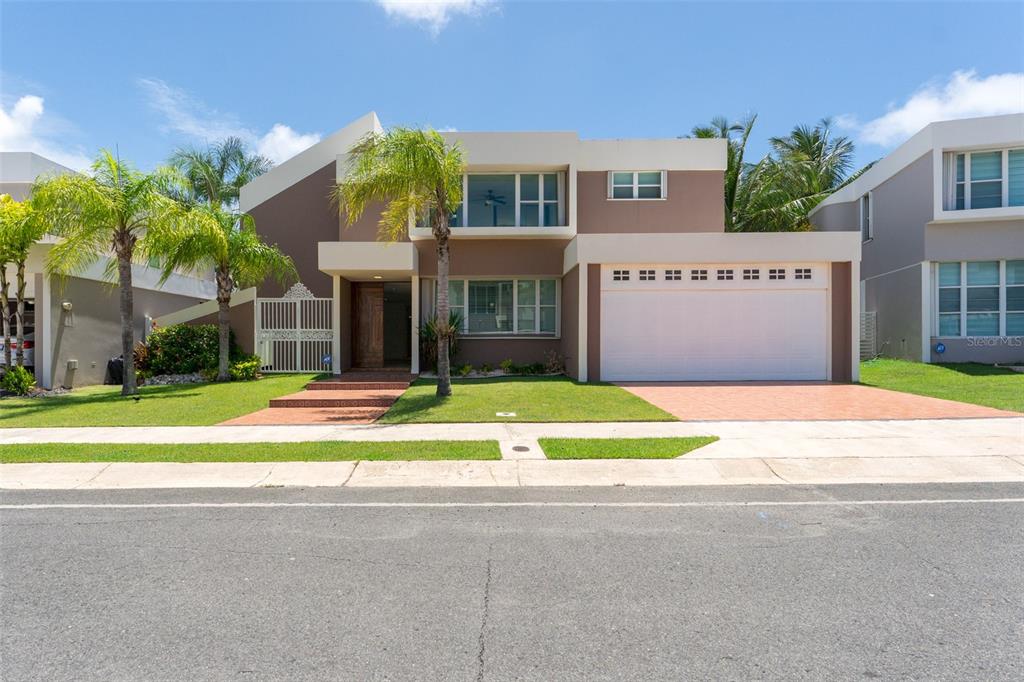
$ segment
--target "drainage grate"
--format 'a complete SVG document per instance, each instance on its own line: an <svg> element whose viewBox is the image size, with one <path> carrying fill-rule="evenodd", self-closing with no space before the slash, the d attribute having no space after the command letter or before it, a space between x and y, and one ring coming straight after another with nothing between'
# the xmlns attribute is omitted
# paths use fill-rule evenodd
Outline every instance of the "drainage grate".
<svg viewBox="0 0 1024 682"><path fill-rule="evenodd" d="M513 445L512 450L516 452L529 452L530 450L528 447L519 445L521 446L514 446Z"/></svg>

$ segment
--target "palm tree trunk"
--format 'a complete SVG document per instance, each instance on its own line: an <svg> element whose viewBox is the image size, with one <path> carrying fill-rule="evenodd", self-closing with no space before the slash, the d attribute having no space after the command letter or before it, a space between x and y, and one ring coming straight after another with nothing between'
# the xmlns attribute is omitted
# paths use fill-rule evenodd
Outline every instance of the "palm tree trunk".
<svg viewBox="0 0 1024 682"><path fill-rule="evenodd" d="M9 305L9 285L6 273L6 263L0 262L0 318L2 318L2 329L4 344L4 367L10 369L12 360L11 355Z"/></svg>
<svg viewBox="0 0 1024 682"><path fill-rule="evenodd" d="M229 276L222 271L217 271L217 278L218 323L219 331L219 352L217 381L230 381L229 371L230 331L230 300L232 287Z"/></svg>
<svg viewBox="0 0 1024 682"><path fill-rule="evenodd" d="M437 235L437 253L438 257L437 272L437 284L438 288L437 297L437 370L438 378L436 395L440 397L450 396L452 392L451 385L449 350L451 329L449 325L450 317L449 294L449 268L450 264L448 239L446 234Z"/></svg>
<svg viewBox="0 0 1024 682"><path fill-rule="evenodd" d="M120 299L121 332L123 367L122 396L134 395L137 393L136 377L134 364L133 292L131 255L127 248L117 248Z"/></svg>
<svg viewBox="0 0 1024 682"><path fill-rule="evenodd" d="M16 312L15 316L16 326L16 338L18 351L16 363L19 366L24 366L25 351L24 344L24 323L25 301L25 260L21 259L17 263L16 298Z"/></svg>

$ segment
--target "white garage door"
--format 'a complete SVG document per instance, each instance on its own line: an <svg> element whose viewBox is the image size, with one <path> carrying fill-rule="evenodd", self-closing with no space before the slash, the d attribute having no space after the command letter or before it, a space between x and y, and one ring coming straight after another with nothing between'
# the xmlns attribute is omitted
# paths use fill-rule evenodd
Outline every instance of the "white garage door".
<svg viewBox="0 0 1024 682"><path fill-rule="evenodd" d="M601 355L601 379L606 380L702 381L783 380L825 380L827 372L827 265L748 264L732 265L602 266Z"/></svg>

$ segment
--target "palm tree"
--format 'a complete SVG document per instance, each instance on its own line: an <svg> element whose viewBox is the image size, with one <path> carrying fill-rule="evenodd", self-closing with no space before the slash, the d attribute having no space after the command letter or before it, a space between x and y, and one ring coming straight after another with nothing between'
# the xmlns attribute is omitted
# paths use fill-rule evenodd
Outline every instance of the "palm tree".
<svg viewBox="0 0 1024 682"><path fill-rule="evenodd" d="M170 165L178 169L186 177L189 190L186 199L187 203L205 203L213 208L232 207L237 204L241 187L270 170L273 165L272 161L258 154L249 154L243 141L237 137L229 137L204 149L194 148L180 148L173 153L169 161Z"/></svg>
<svg viewBox="0 0 1024 682"><path fill-rule="evenodd" d="M735 203L744 167L745 148L757 116L756 114L750 114L737 122L731 123L723 116L714 117L708 126L695 126L690 133L692 137L702 139L727 139L727 165L724 181L725 211L725 223L726 231L733 231L735 223Z"/></svg>
<svg viewBox="0 0 1024 682"><path fill-rule="evenodd" d="M217 289L219 338L218 381L229 381L230 321L230 298L235 290L260 284L268 277L273 276L284 285L290 279L298 279L293 261L275 246L265 244L256 232L253 218L249 214L226 211L219 207L196 206L187 211L188 219L160 224L150 230L147 236L149 253L161 257L162 281L166 281L175 271L214 271Z"/></svg>
<svg viewBox="0 0 1024 682"><path fill-rule="evenodd" d="M450 217L462 203L462 180L466 165L459 144L448 145L439 133L431 129L415 129L398 127L383 133L370 134L352 148L345 178L332 189L331 198L344 211L347 225L353 224L370 204L382 201L385 205L379 224L379 238L395 242L407 233L411 216L425 216L430 223L437 250L437 320L450 320L448 281L450 261L449 247ZM451 396L449 345L455 331L449 323L438 324L437 343L438 397Z"/></svg>
<svg viewBox="0 0 1024 682"><path fill-rule="evenodd" d="M80 272L101 259L108 259L106 274L110 279L116 273L120 294L121 342L124 366L122 395L134 395L137 391L133 356L134 342L132 263L146 252L145 237L147 230L155 229L167 223L190 219L168 195L176 176L166 169L158 169L151 174L138 171L106 150L102 150L92 166L92 175L68 174L37 181L32 190L32 203L40 218L61 240L48 252L46 271L63 278Z"/></svg>
<svg viewBox="0 0 1024 682"><path fill-rule="evenodd" d="M7 290L8 285L4 261L13 263L16 268L16 303L15 320L17 357L15 362L19 366L24 366L24 316L25 312L26 264L31 248L43 235L45 231L42 222L36 217L29 201L13 201L9 195L1 195L0 200L0 242L3 254L0 258L0 269L4 269L0 277L0 306L3 310L4 318L5 364L10 367L10 325L8 315L9 300Z"/></svg>

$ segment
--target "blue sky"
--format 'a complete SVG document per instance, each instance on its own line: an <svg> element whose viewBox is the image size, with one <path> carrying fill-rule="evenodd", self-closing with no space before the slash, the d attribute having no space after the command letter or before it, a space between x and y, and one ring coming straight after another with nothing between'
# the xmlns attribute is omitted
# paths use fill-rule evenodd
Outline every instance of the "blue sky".
<svg viewBox="0 0 1024 682"><path fill-rule="evenodd" d="M160 163L174 147L238 133L272 157L283 159L372 108L386 124L423 124L463 130L575 130L585 137L674 137L718 114L737 119L750 110L759 114L750 153L757 158L767 150L767 138L829 115L857 142L860 164L878 158L929 120L1024 110L1024 3L828 2L821 3L551 2L480 0L328 2L4 2L0 8L0 150L33 150L77 166L101 147L114 147L144 168Z"/></svg>

